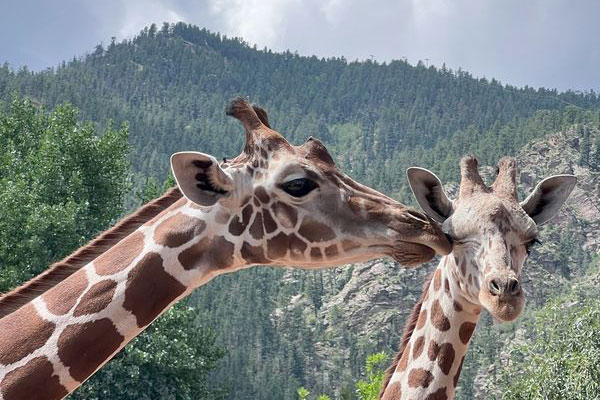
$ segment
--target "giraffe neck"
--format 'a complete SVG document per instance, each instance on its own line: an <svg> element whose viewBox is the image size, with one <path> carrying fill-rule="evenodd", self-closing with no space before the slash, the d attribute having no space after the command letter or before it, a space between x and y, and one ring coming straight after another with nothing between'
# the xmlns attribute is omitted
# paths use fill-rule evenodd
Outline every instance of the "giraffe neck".
<svg viewBox="0 0 600 400"><path fill-rule="evenodd" d="M42 399L60 399L75 389L171 305L188 294L196 287L216 276L225 268L229 271L243 266L234 257L233 244L223 239L213 221L218 218L219 207L199 209L185 199L181 199L97 258L32 301L0 320L0 400L31 398Z"/></svg>
<svg viewBox="0 0 600 400"><path fill-rule="evenodd" d="M463 295L465 289L455 277L459 270L457 260L452 254L442 258L434 273L433 278L425 290L421 307L417 321L394 372L381 397L384 400L417 399L438 400L447 400L453 398L471 336L479 319L481 308L466 299Z"/></svg>

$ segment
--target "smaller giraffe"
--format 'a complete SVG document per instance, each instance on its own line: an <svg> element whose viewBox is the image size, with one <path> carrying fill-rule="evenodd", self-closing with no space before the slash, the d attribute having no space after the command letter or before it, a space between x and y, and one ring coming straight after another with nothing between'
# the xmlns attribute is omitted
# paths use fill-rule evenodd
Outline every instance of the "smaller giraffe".
<svg viewBox="0 0 600 400"><path fill-rule="evenodd" d="M461 160L461 180L458 198L453 202L446 197L441 182L433 173L421 168L410 168L407 172L410 185L421 208L434 219L443 224L442 229L453 241L453 251L448 255L443 257L434 272L425 283L422 294L406 324L400 348L391 367L387 371L380 395L383 400L419 399L428 400L447 400L453 398L469 342L480 316L481 309L486 309L498 321L510 321L516 319L522 312L526 300L520 282L523 265L531 248L537 241L537 227L550 219L556 214L575 186L576 178L571 175L558 175L543 180L524 201L518 203L516 178L517 168L515 158L504 158L499 161L497 178L491 187L486 186L478 172L477 160L470 155Z"/></svg>
<svg viewBox="0 0 600 400"><path fill-rule="evenodd" d="M446 254L452 249L446 237L429 217L353 180L339 170L323 144L312 137L300 146L293 146L279 133L270 128L266 112L242 99L236 99L226 112L241 121L245 129L246 143L243 152L233 160L220 163L213 156L196 152L175 153L171 158L172 170L179 186L141 209L22 287L0 297L0 400L57 400L73 391L170 306L216 276L255 265L294 266L306 268L321 268L388 256L406 265L415 265L431 259L437 253Z"/></svg>

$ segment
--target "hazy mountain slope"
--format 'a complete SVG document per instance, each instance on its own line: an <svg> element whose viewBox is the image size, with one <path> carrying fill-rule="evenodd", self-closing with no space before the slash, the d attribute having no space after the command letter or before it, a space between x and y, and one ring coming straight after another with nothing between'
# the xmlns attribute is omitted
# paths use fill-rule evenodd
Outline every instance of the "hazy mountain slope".
<svg viewBox="0 0 600 400"><path fill-rule="evenodd" d="M561 109L570 103L589 109L600 104L597 96L546 90L520 89L501 86L498 82L475 78L463 71L456 72L397 61L386 64L370 62L349 62L344 59L321 59L254 49L237 39L228 39L198 28L180 23L163 29L149 28L133 39L98 48L87 56L40 73L12 72L6 67L0 69L0 96L5 98L15 91L30 95L43 104L51 105L69 100L83 111L83 117L104 123L109 119L130 121L131 142L135 148L133 161L136 171L162 178L167 169L169 155L176 150L195 149L227 157L237 154L243 140L238 128L223 116L224 105L234 95L243 94L266 107L275 126L296 143L312 134L321 138L342 156L340 161L356 176L393 189L394 176L382 178L386 160L397 160L418 144L429 149L440 140L470 127L479 133L529 115L540 109Z"/></svg>

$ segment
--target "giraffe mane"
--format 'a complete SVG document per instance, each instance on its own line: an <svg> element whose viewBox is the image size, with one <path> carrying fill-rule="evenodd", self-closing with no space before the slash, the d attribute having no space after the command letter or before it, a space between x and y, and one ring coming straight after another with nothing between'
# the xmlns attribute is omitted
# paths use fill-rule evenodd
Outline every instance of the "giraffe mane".
<svg viewBox="0 0 600 400"><path fill-rule="evenodd" d="M388 385L395 371L405 349L414 331L421 309L424 298L434 274L433 272L425 279L421 296L413 308L412 311L405 324L399 350L394 356L392 364L386 369L384 379L378 397L379 400L381 400Z"/></svg>
<svg viewBox="0 0 600 400"><path fill-rule="evenodd" d="M69 255L61 260L53 264L45 271L18 287L7 293L0 295L0 318L6 316L45 292L105 252L145 223L153 218L181 198L182 194L177 187L173 187L160 197L147 203L128 216L122 219L115 225Z"/></svg>

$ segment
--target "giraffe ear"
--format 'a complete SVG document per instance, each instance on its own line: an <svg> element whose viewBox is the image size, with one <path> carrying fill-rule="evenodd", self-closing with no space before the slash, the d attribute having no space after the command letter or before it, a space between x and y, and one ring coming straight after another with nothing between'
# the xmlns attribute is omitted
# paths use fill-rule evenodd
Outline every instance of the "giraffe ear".
<svg viewBox="0 0 600 400"><path fill-rule="evenodd" d="M535 221L537 225L541 225L551 219L558 211L567 199L576 184L577 178L572 175L557 175L548 178L539 183L530 195L523 201L520 204L526 213Z"/></svg>
<svg viewBox="0 0 600 400"><path fill-rule="evenodd" d="M426 214L438 222L443 223L449 217L452 212L452 201L448 199L443 189L442 183L436 175L426 169L415 167L407 168L407 177L412 191L419 205Z"/></svg>
<svg viewBox="0 0 600 400"><path fill-rule="evenodd" d="M233 181L220 166L216 158L207 154L196 152L179 152L171 155L171 167L178 186L184 195L195 203L204 206L209 206L213 205L222 198L226 196L234 187Z"/></svg>

